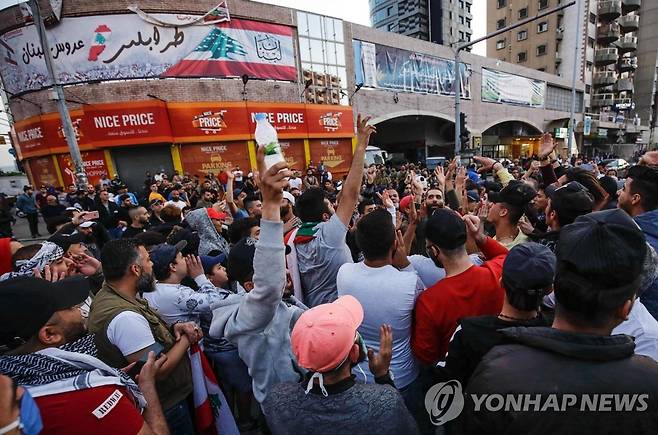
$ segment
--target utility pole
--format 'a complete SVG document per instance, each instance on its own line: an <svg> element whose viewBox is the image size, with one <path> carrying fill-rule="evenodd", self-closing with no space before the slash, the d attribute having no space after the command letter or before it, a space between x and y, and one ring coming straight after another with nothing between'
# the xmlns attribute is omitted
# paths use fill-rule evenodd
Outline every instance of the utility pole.
<svg viewBox="0 0 658 435"><path fill-rule="evenodd" d="M575 120L574 121L576 101L576 91L575 86L577 73L580 69L578 64L578 60L580 48L580 43L582 36L580 31L582 27L582 14L581 14L583 7L582 0L577 0L577 15L576 38L576 42L574 50L574 61L572 75L572 84L571 82L572 90L570 116L568 127L568 143L567 147L568 153L572 153L572 145L573 147Z"/></svg>
<svg viewBox="0 0 658 435"><path fill-rule="evenodd" d="M72 162L75 166L75 170L77 185L79 189L85 189L88 182L78 145L76 136L66 104L65 97L62 86L57 83L56 75L54 69L51 53L47 39L46 32L41 16L38 0L29 0L29 5L32 10L32 13L35 27L38 33L48 73L53 83L52 88L56 95L58 109L62 123L64 135L66 139L71 157Z"/></svg>
<svg viewBox="0 0 658 435"><path fill-rule="evenodd" d="M461 97L460 92L461 78L460 59L459 54L464 49L491 38L544 17L552 14L576 4L576 0L574 0L568 3L546 11L539 14L534 17L528 18L479 38L470 42L461 43L456 45L454 62L455 74L454 88L455 98L455 156L459 156L461 150L460 135L461 137L460 115L460 99ZM575 107L575 88L574 86L572 97L572 107Z"/></svg>

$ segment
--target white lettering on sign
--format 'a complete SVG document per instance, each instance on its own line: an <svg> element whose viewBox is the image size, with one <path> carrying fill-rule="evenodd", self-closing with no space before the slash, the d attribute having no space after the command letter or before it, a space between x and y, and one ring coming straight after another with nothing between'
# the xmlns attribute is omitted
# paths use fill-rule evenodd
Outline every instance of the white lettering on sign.
<svg viewBox="0 0 658 435"><path fill-rule="evenodd" d="M254 124L256 122L255 117L257 113L265 113L268 119L268 121L271 125L272 124L275 122L274 119L274 113L258 112L252 112L251 115L251 119Z"/></svg>
<svg viewBox="0 0 658 435"><path fill-rule="evenodd" d="M95 409L92 413L96 418L101 419L107 415L118 403L123 396L123 395L119 390L115 390L108 398Z"/></svg>
<svg viewBox="0 0 658 435"><path fill-rule="evenodd" d="M95 128L115 128L120 127L119 115L106 115L104 116L94 116L94 124Z"/></svg>
<svg viewBox="0 0 658 435"><path fill-rule="evenodd" d="M303 113L277 113L276 119L278 123L298 124L303 124L304 122Z"/></svg>
<svg viewBox="0 0 658 435"><path fill-rule="evenodd" d="M224 127L224 123L221 117L204 117L198 119L199 125L199 127L204 128L220 128Z"/></svg>
<svg viewBox="0 0 658 435"><path fill-rule="evenodd" d="M124 126L136 126L153 125L155 124L154 119L154 115L151 111L147 113L127 114L122 115L122 121Z"/></svg>
<svg viewBox="0 0 658 435"><path fill-rule="evenodd" d="M30 141L35 139L39 139L44 138L40 127L33 128L17 132L18 137L21 142L25 142Z"/></svg>

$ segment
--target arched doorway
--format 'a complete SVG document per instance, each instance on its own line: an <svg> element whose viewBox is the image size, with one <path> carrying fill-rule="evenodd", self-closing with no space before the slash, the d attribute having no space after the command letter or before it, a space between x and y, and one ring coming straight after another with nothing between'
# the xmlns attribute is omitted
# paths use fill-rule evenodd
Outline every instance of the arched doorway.
<svg viewBox="0 0 658 435"><path fill-rule="evenodd" d="M377 126L377 134L371 137L370 144L388 152L389 159L395 163L404 161L411 162L425 162L426 157L443 157L450 158L454 153L454 123L447 117L439 116L425 112L418 112L414 114L398 113L375 118L371 122Z"/></svg>
<svg viewBox="0 0 658 435"><path fill-rule="evenodd" d="M484 130L482 136L482 155L494 158L505 158L514 159L522 157L529 157L538 153L540 140L542 132L540 128L528 122L516 120L506 120L495 124Z"/></svg>

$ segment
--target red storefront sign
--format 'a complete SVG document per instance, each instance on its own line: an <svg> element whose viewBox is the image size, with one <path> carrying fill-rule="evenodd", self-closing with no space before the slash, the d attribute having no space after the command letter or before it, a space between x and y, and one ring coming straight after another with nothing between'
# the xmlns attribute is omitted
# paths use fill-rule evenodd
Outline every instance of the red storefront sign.
<svg viewBox="0 0 658 435"><path fill-rule="evenodd" d="M302 171L306 168L305 154L304 149L304 141L300 139L294 140L296 139L288 140L284 139L279 141L280 146L286 160L290 168Z"/></svg>
<svg viewBox="0 0 658 435"><path fill-rule="evenodd" d="M58 179L56 169L53 160L51 156L39 157L41 158L28 159L28 165L33 178L33 182L36 189L42 185L53 186L60 186L60 183Z"/></svg>
<svg viewBox="0 0 658 435"><path fill-rule="evenodd" d="M42 155L49 152L47 141L47 137L45 133L41 119L41 116L36 116L15 123L14 128L18 142L18 146L20 150L20 154L22 158L38 155Z"/></svg>
<svg viewBox="0 0 658 435"><path fill-rule="evenodd" d="M104 152L99 150L91 151L82 152L81 155L86 174L90 183L94 185L100 182L103 175L110 177ZM61 154L57 156L60 171L65 184L68 185L75 183L75 171L70 154Z"/></svg>
<svg viewBox="0 0 658 435"><path fill-rule="evenodd" d="M249 139L249 127L244 103L228 102L203 102L199 103L171 103L167 104L169 116L173 131L174 141L180 143L213 142L227 140L244 140Z"/></svg>
<svg viewBox="0 0 658 435"><path fill-rule="evenodd" d="M69 149L59 113L49 113L41 117L43 129L48 140L48 148L51 153L68 153ZM84 112L81 110L76 110L69 113L78 145L80 149L89 149L92 145L88 134L83 131Z"/></svg>
<svg viewBox="0 0 658 435"><path fill-rule="evenodd" d="M84 111L83 131L88 134L91 140L97 148L152 143L172 143L172 137L168 114L165 104L159 101L140 101L138 102L128 102L92 105L85 106Z"/></svg>
<svg viewBox="0 0 658 435"><path fill-rule="evenodd" d="M203 176L209 173L217 174L226 170L231 170L238 166L246 172L250 169L250 165L248 149L246 141L232 141L227 142L196 144L189 144L181 146L181 159L184 171L193 175L197 174Z"/></svg>
<svg viewBox="0 0 658 435"><path fill-rule="evenodd" d="M350 137L354 135L354 123L351 107L324 105L306 105L308 133L308 138L337 137Z"/></svg>
<svg viewBox="0 0 658 435"><path fill-rule="evenodd" d="M275 128L280 139L303 138L307 138L306 113L306 109L304 105L296 104L255 103L254 103L247 103L247 109L249 121L249 127L253 139L256 126L255 117L255 113L266 113L269 121Z"/></svg>
<svg viewBox="0 0 658 435"><path fill-rule="evenodd" d="M352 161L352 144L351 139L311 139L309 141L311 160L316 166L321 160L331 173L341 173L348 172Z"/></svg>

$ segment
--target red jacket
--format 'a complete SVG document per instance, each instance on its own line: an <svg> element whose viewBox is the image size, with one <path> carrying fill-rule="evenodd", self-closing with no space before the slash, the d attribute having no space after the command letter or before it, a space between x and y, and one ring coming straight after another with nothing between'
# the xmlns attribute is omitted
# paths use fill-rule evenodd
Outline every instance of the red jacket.
<svg viewBox="0 0 658 435"><path fill-rule="evenodd" d="M412 337L412 349L419 360L427 364L434 364L445 357L452 336L456 329L458 320L465 317L499 314L503 304L504 292L500 285L503 263L508 251L505 247L491 238L487 238L481 249L487 261L481 266L473 266L458 275L445 278L423 292L416 301L414 325Z"/></svg>

